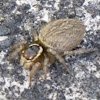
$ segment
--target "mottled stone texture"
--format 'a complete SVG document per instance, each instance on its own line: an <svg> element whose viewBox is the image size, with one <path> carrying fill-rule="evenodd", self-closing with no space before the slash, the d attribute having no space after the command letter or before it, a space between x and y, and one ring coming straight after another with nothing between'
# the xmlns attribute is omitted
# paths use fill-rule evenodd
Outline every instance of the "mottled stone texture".
<svg viewBox="0 0 100 100"><path fill-rule="evenodd" d="M1 0L0 3L0 100L100 100L100 4L100 0ZM43 72L39 71L36 75L35 79L33 79L31 87L28 87L29 77L29 71L24 69L19 63L19 57L15 58L12 64L9 64L9 57L10 53L9 50L12 45L21 41L22 40L26 40L30 43L33 38L31 33L30 35L30 29L31 27L35 29L38 33L42 26L41 22L47 23L48 22L56 19L60 19L62 18L73 18L81 20L86 26L86 34L82 42L78 47L79 48L95 48L99 49L97 52L79 55L74 55L69 57L65 56L66 63L70 68L72 72L72 76L67 73L63 68L63 66L58 62L56 62L52 65L49 68L46 81L44 81Z"/></svg>

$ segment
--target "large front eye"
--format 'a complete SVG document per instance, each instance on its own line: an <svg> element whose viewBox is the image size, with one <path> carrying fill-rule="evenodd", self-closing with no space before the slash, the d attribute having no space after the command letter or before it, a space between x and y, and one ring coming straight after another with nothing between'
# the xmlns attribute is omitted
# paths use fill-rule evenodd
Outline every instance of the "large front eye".
<svg viewBox="0 0 100 100"><path fill-rule="evenodd" d="M35 57L36 57L39 51L39 46L35 45L33 45L29 46L24 52L23 55L27 60L31 60Z"/></svg>

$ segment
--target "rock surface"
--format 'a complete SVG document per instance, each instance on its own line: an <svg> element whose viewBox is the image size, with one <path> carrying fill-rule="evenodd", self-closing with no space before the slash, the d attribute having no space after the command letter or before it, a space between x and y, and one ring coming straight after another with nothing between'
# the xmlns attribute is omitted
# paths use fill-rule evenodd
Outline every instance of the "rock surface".
<svg viewBox="0 0 100 100"><path fill-rule="evenodd" d="M100 100L100 0L1 0L0 3L0 100ZM74 55L69 57L65 56L65 59L67 64L70 68L73 76L70 75L64 70L62 65L58 62L56 62L50 66L47 75L47 79L48 80L44 81L44 76L42 71L36 74L36 78L32 81L32 83L31 87L27 86L29 85L29 71L24 69L19 63L19 59L18 58L14 59L13 63L9 65L9 54L10 56L9 50L12 45L21 41L22 40L26 40L30 43L33 38L30 32L30 28L32 27L37 30L38 33L41 27L42 27L40 23L41 21L46 23L47 22L57 19L61 19L62 18L75 18L81 20L86 26L86 34L82 42L79 46L79 47L84 48L95 48L99 49L99 51L91 53L78 55Z"/></svg>

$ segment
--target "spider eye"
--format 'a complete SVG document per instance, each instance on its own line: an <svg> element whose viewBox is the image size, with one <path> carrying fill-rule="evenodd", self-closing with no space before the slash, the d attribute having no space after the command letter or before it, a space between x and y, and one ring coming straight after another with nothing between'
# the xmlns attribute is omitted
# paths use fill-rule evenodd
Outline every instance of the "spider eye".
<svg viewBox="0 0 100 100"><path fill-rule="evenodd" d="M24 57L28 60L30 60L37 56L37 55L39 51L39 46L35 45L31 45L33 46L29 46L24 52Z"/></svg>

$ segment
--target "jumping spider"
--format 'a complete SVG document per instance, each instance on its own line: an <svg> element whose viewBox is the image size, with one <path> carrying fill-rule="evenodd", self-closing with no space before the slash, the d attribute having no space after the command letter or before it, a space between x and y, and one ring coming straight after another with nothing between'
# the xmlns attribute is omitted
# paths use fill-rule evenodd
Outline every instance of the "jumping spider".
<svg viewBox="0 0 100 100"><path fill-rule="evenodd" d="M48 68L48 65L52 64L56 59L63 64L63 65L67 70L70 74L70 70L66 67L66 64L62 57L62 56L67 55L79 54L84 53L91 52L95 50L96 49L92 49L82 50L83 49L74 50L72 50L78 46L76 45L79 45L83 38L85 33L85 28L84 24L80 21L75 19L58 19L60 20L53 21L48 24L40 30L40 32L39 37L35 31L34 35L34 39L33 43L29 44L28 45L27 41L23 41L12 46L12 51L14 51L10 56L10 61L14 59L20 52L21 57L20 60L20 64L26 69L30 69L31 67L30 76L30 84L32 79L32 78L38 70L43 69L44 73L44 74L45 80L47 76L46 76Z"/></svg>

